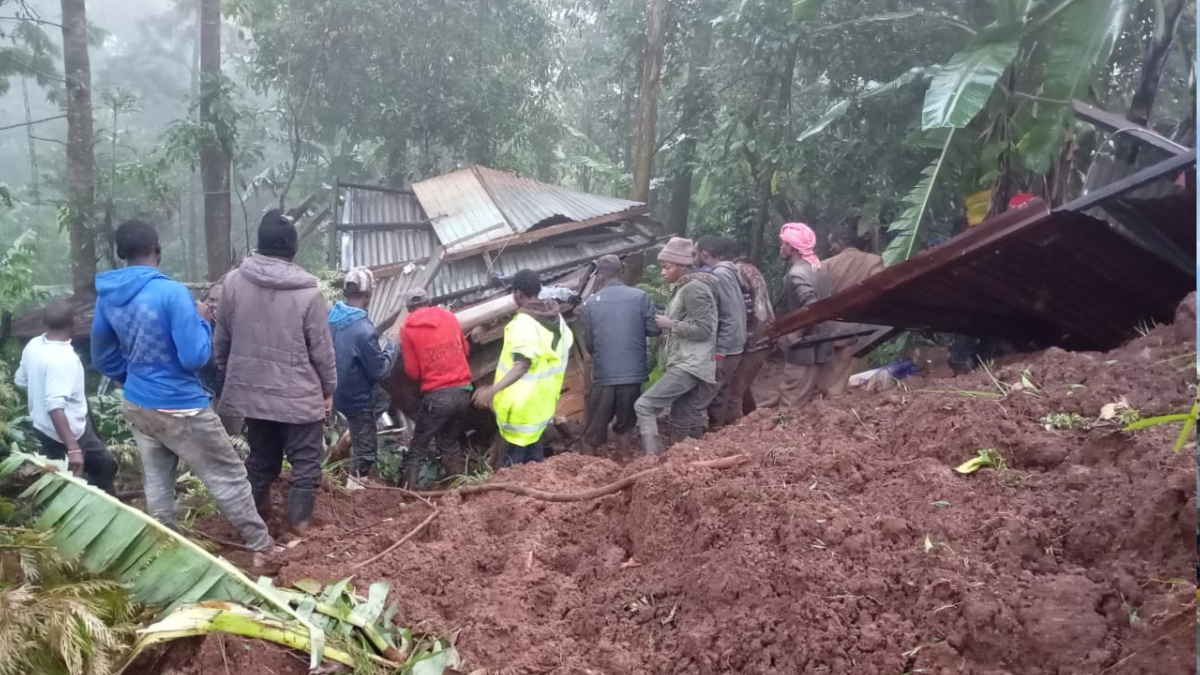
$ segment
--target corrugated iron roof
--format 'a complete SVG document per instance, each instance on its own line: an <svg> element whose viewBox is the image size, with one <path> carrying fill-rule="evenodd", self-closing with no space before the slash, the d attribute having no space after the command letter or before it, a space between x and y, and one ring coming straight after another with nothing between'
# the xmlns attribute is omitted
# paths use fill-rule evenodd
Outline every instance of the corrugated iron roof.
<svg viewBox="0 0 1200 675"><path fill-rule="evenodd" d="M340 269L345 271L357 266L374 267L407 261L426 259L431 255L436 245L434 233L427 227L386 229L380 226L422 223L428 219L417 197L411 192L381 188L371 189L351 185L339 187L345 199L339 211L339 224L350 226L367 226L366 229L350 229L341 232L340 251Z"/></svg>
<svg viewBox="0 0 1200 675"><path fill-rule="evenodd" d="M1029 348L1055 345L1073 349L1108 350L1136 336L1140 325L1170 322L1181 299L1196 288L1194 149L1099 190L1051 212L1040 199L995 217L948 241L834 296L777 319L770 332L775 336L832 319L900 327L1007 338ZM1193 169L1186 188L1177 188L1171 195L1146 201L1129 196L1154 181L1173 181L1181 170ZM1119 222L1110 223L1087 214L1098 208Z"/></svg>
<svg viewBox="0 0 1200 675"><path fill-rule="evenodd" d="M340 209L340 224L348 224L387 223L391 224L416 223L427 220L427 215L416 195L409 191L395 190L384 188L370 189L363 187L342 185L339 189L345 197Z"/></svg>
<svg viewBox="0 0 1200 675"><path fill-rule="evenodd" d="M343 272L357 266L376 267L404 262L428 259L436 247L436 239L432 231L425 229L403 229L389 230L374 229L345 231L341 233L341 268Z"/></svg>
<svg viewBox="0 0 1200 675"><path fill-rule="evenodd" d="M440 241L451 254L527 231L538 226L590 220L644 206L639 202L575 192L509 173L478 166L474 166L416 183L413 189L428 214Z"/></svg>

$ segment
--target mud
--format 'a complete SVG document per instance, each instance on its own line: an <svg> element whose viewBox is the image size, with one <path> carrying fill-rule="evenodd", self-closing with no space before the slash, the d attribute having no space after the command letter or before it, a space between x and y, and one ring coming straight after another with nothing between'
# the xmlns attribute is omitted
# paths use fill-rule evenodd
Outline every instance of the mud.
<svg viewBox="0 0 1200 675"><path fill-rule="evenodd" d="M419 537L355 574L362 580L390 579L406 626L458 634L458 646L471 670L566 675L635 673L762 674L794 673L1035 675L1170 675L1194 672L1196 467L1194 442L1178 455L1172 449L1178 425L1127 435L1110 422L1087 429L1046 430L1038 420L1050 413L1075 413L1090 421L1120 397L1147 416L1188 410L1195 392L1195 322L1165 326L1109 354L1050 351L1010 360L992 371L1001 383L1020 383L1024 370L1035 387L996 398L961 392L998 391L986 372L953 379L910 381L907 388L818 402L796 413L759 410L731 429L668 450L661 471L618 495L581 503L545 503L503 493L443 499L441 516ZM352 564L380 552L426 517L426 507L385 491L321 494L313 536L288 553L279 580L350 577ZM621 467L606 459L564 454L539 465L504 470L497 478L562 492L588 489L661 463L646 457ZM211 638L201 648L210 672L303 674L304 663L259 644L216 655ZM960 476L953 468L985 448L995 448L1009 467ZM750 463L730 470L688 468L686 462L747 452ZM213 519L205 527L232 537L227 527Z"/></svg>

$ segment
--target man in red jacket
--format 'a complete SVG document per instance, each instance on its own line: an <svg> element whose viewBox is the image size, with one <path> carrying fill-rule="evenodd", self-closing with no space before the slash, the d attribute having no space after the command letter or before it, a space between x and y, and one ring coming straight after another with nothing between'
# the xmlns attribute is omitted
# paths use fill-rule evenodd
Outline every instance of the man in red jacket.
<svg viewBox="0 0 1200 675"><path fill-rule="evenodd" d="M464 421L471 404L472 378L467 358L469 347L458 320L450 311L432 305L427 290L417 288L409 292L406 303L409 313L400 329L400 340L405 372L407 376L419 383L422 394L414 432L405 460L405 486L410 489L417 489L420 470L427 457L430 444L436 436L442 454L447 475L458 475L466 472L466 459L460 442Z"/></svg>

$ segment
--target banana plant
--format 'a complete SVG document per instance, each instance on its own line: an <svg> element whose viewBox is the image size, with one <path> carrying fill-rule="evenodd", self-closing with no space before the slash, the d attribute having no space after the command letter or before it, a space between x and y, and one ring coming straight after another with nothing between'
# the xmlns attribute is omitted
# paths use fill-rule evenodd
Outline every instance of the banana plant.
<svg viewBox="0 0 1200 675"><path fill-rule="evenodd" d="M324 648L324 631L292 608L286 597L266 585L258 585L230 562L214 555L139 510L126 505L68 473L66 463L30 454L12 453L0 463L0 480L28 467L43 473L19 498L29 500L39 515L33 527L51 532L50 541L64 557L77 557L87 571L127 584L135 600L145 605L161 608L160 617L183 605L207 601L229 601L256 606L278 615L306 634L312 669L319 666Z"/></svg>

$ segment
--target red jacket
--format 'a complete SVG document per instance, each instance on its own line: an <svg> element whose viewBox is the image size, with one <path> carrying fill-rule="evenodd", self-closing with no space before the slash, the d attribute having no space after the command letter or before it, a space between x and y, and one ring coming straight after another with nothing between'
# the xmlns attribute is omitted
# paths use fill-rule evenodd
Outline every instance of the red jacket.
<svg viewBox="0 0 1200 675"><path fill-rule="evenodd" d="M408 314L400 330L400 339L405 373L412 379L419 382L421 391L428 392L440 389L470 385L472 380L467 358L469 346L456 317L450 312L438 307L425 307Z"/></svg>

